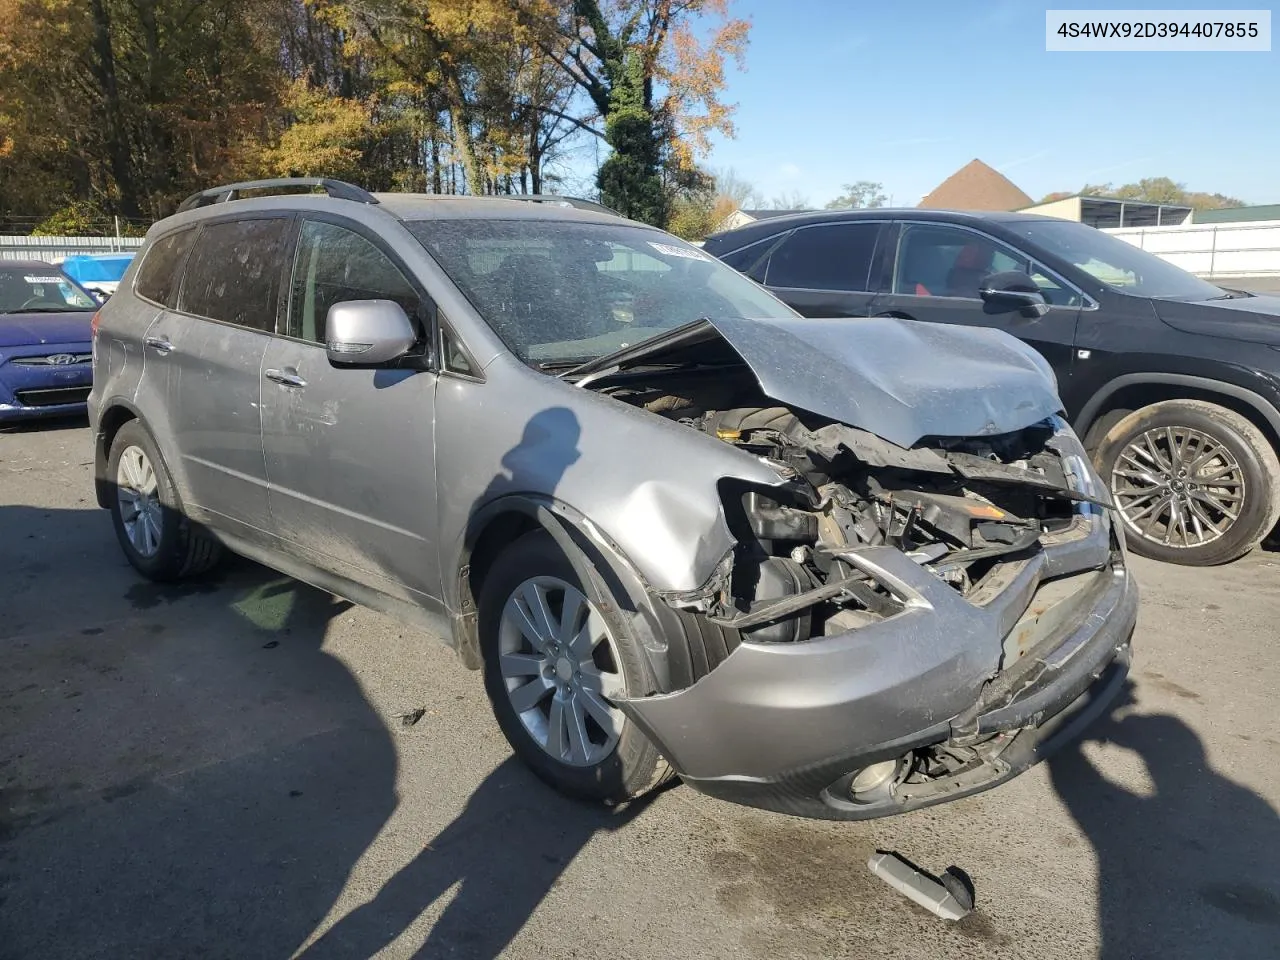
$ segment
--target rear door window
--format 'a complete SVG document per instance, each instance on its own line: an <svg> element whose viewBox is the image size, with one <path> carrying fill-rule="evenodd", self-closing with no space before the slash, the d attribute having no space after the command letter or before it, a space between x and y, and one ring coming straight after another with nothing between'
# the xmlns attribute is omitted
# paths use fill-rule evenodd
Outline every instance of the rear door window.
<svg viewBox="0 0 1280 960"><path fill-rule="evenodd" d="M797 229L774 250L769 259L766 281L769 287L861 292L869 290L869 274L880 224L871 222L856 222L812 226Z"/></svg>
<svg viewBox="0 0 1280 960"><path fill-rule="evenodd" d="M144 257L135 282L135 293L157 304L176 309L182 269L197 228L191 227L165 235L154 241Z"/></svg>
<svg viewBox="0 0 1280 960"><path fill-rule="evenodd" d="M290 218L264 218L207 224L202 230L191 253L179 301L179 308L185 312L265 332L274 332L280 280L290 224Z"/></svg>

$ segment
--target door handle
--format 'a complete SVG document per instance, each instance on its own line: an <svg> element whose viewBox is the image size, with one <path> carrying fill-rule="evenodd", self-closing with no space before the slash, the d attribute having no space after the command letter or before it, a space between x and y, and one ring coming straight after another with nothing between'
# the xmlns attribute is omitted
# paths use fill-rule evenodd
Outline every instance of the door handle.
<svg viewBox="0 0 1280 960"><path fill-rule="evenodd" d="M277 369L268 369L263 373L267 379L285 386L298 388L302 388L306 386L306 381L300 376L295 373L284 371Z"/></svg>
<svg viewBox="0 0 1280 960"><path fill-rule="evenodd" d="M167 355L174 349L170 340L164 336L147 336L144 340L145 345L150 348L163 355Z"/></svg>

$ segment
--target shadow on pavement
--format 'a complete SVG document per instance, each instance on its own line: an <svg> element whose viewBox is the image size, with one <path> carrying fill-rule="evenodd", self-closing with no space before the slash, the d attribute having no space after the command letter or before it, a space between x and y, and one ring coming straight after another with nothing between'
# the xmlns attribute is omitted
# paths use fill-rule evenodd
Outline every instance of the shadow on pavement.
<svg viewBox="0 0 1280 960"><path fill-rule="evenodd" d="M88 424L87 414L38 418L0 422L0 434L63 431L78 429L84 429Z"/></svg>
<svg viewBox="0 0 1280 960"><path fill-rule="evenodd" d="M428 960L444 956L480 960L497 959L554 886L567 866L597 832L622 829L645 809L653 795L612 810L566 799L540 782L514 757L500 764L471 795L464 811L382 887L374 899L349 913L300 956L306 960L372 957L398 937L422 914L458 886L415 956Z"/></svg>
<svg viewBox="0 0 1280 960"><path fill-rule="evenodd" d="M331 909L351 870L396 807L396 752L389 732L343 663L321 650L326 629L350 605L251 563L233 560L213 578L164 587L141 580L123 560L106 511L0 506L0 650L0 955L7 958L170 957L284 958L293 953Z"/></svg>
<svg viewBox="0 0 1280 960"><path fill-rule="evenodd" d="M1102 960L1129 958L1280 957L1280 816L1265 800L1210 768L1203 745L1192 729L1174 716L1131 713L1132 686L1112 716L1094 725L1083 740L1072 743L1048 761L1053 785L1093 846L1098 863L1098 905ZM1103 774L1083 753L1081 747L1092 740L1135 752L1145 765L1152 786L1149 796L1128 791Z"/></svg>

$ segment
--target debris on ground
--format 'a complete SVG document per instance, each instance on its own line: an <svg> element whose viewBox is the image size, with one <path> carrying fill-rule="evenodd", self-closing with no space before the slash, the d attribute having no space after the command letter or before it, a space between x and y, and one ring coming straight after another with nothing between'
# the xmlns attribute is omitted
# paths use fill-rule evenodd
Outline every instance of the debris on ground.
<svg viewBox="0 0 1280 960"><path fill-rule="evenodd" d="M403 727L411 727L415 725L426 715L427 711L426 707L419 707L406 713L395 715L395 718L400 720Z"/></svg>
<svg viewBox="0 0 1280 960"><path fill-rule="evenodd" d="M974 892L966 874L952 866L939 877L927 873L897 854L889 851L878 851L867 861L871 872L896 890L943 919L958 921L971 912L974 906Z"/></svg>

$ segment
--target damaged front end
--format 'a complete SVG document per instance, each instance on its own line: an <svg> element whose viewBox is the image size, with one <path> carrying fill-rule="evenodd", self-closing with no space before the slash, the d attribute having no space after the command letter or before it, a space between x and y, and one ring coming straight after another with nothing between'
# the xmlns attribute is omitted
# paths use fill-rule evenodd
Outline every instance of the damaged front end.
<svg viewBox="0 0 1280 960"><path fill-rule="evenodd" d="M687 783L726 799L802 815L850 820L887 815L986 790L1032 765L1107 707L1126 676L1138 596L1105 497L1073 432L1056 414L1010 431L961 439L924 436L909 446L766 396L749 366L721 354L713 364L673 362L610 371L591 386L769 462L783 481L773 488L722 480L725 519L737 545L701 590L659 596L692 646L710 628L724 640L725 657L704 656L702 669L687 671L685 688L618 704L653 739Z"/></svg>

